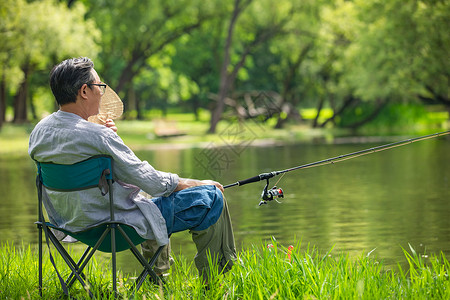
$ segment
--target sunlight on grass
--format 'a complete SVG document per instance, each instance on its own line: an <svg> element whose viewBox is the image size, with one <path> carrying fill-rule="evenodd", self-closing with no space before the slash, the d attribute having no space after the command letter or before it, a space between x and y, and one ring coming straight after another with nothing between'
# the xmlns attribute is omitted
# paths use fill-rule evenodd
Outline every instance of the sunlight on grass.
<svg viewBox="0 0 450 300"><path fill-rule="evenodd" d="M34 125L15 125L6 123L2 126L0 133L0 155L6 154L17 155L26 155L28 147L28 141L29 135Z"/></svg>

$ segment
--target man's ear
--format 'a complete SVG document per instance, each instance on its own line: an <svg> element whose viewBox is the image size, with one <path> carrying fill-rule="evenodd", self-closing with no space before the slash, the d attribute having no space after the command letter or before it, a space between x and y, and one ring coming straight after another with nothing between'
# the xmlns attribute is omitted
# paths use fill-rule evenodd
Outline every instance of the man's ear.
<svg viewBox="0 0 450 300"><path fill-rule="evenodd" d="M78 96L83 99L87 99L87 89L89 88L87 84L83 84L81 88L78 91Z"/></svg>

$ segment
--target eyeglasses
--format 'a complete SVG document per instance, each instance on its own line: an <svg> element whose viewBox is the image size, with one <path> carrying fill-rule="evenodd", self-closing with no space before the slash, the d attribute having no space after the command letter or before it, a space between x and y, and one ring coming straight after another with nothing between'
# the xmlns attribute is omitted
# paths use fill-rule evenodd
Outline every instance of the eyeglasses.
<svg viewBox="0 0 450 300"><path fill-rule="evenodd" d="M105 84L89 83L86 84L89 86L93 86L91 85L99 86L101 91L101 95L105 95L104 94L106 90L107 85Z"/></svg>

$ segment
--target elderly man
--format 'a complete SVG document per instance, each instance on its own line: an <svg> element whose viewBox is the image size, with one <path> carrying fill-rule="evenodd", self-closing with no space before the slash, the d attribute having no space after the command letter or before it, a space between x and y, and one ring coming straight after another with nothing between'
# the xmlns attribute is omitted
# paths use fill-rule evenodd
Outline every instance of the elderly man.
<svg viewBox="0 0 450 300"><path fill-rule="evenodd" d="M36 161L63 164L72 164L100 154L110 155L114 161L114 195L117 221L122 221L134 227L140 236L148 240L142 245L144 256L151 257L156 245L168 245L170 233L189 229L197 249L195 263L200 275L206 280L208 266L207 255L208 251L217 260L219 271L228 271L236 258L235 246L231 223L226 202L223 196L223 188L220 183L208 180L183 179L174 174L155 170L148 162L140 160L123 142L116 132L117 128L112 120L108 120L104 126L88 122L89 117L98 114L100 102L107 85L102 83L91 60L87 58L67 59L55 66L50 75L50 83L51 89L59 106L59 110L39 122L31 134L29 144L29 155ZM44 203L51 222L67 230L76 231L109 219L108 200L95 189L69 192L61 192L44 189ZM157 272L161 273L169 269L169 250L167 246L161 260L157 264ZM151 199L144 197L141 191L151 195Z"/></svg>

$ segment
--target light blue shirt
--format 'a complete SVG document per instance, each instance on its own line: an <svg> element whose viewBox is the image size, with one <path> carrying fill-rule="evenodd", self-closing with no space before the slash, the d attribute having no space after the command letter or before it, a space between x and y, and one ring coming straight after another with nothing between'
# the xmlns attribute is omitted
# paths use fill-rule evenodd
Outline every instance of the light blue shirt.
<svg viewBox="0 0 450 300"><path fill-rule="evenodd" d="M39 122L31 133L29 143L29 155L35 160L41 162L51 162L59 164L72 164L86 159L92 156L102 154L110 155L114 161L114 180L113 189L116 221L124 222L134 227L139 235L147 239L156 240L159 246L169 243L165 221L160 211L153 201L139 194L141 190L155 197L171 195L177 185L179 179L178 175L155 170L148 162L140 160L123 142L120 137L109 128L89 122L75 114L61 111L57 111ZM43 201L51 222L70 231L77 231L89 226L109 220L109 200L108 195L102 196L98 188L69 192L59 192L44 188Z"/></svg>

